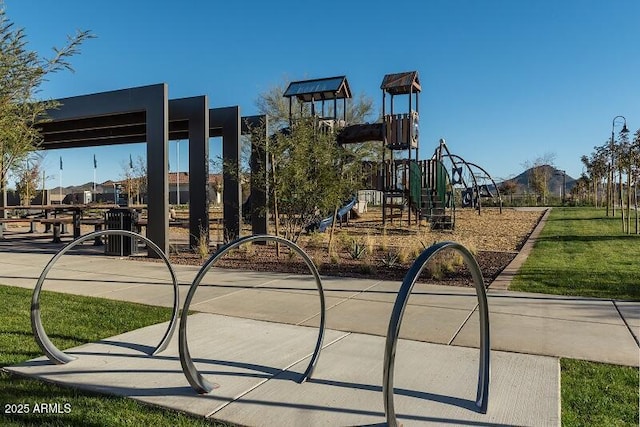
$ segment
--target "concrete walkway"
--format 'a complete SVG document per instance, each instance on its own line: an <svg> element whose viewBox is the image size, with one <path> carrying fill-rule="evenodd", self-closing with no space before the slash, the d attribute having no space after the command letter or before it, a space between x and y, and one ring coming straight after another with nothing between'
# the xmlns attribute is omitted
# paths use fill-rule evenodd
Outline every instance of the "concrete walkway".
<svg viewBox="0 0 640 427"><path fill-rule="evenodd" d="M488 292L491 326L492 349L513 352L580 359L632 366L639 366L640 302L632 302L503 291L495 291L490 288ZM204 278L191 305L192 310L235 317L306 326L318 325L320 308L315 282L311 276L248 271L238 271L214 268ZM76 294L171 307L173 293L168 270L161 264L90 255L69 255L62 258L51 271L43 289ZM416 284L405 312L401 338L447 345L474 347L478 345L477 299L472 288ZM323 281L327 307L327 327L336 330L381 336L386 335L389 320L400 282L347 278L325 277ZM0 252L0 283L32 289L51 255ZM192 266L175 266L181 289L181 305L198 268Z"/></svg>
<svg viewBox="0 0 640 427"><path fill-rule="evenodd" d="M311 353L319 320L319 301L314 281L308 276L213 269L205 277L190 308L202 312L189 318L189 337L199 370L222 387L202 397L194 393L182 375L175 342L160 356L150 357L140 352L161 328L161 324L70 350L80 358L65 366L56 366L39 359L9 370L69 384L124 395L171 408L246 425L364 425L384 422L381 387L384 338L400 282L327 277L322 280L326 291L328 335L313 381L301 385L295 382ZM633 366L639 366L640 303L513 292L489 289L489 302L493 358L489 411L485 416L472 410L477 370L478 324L476 298L473 289L417 284L406 308L396 364L396 406L403 424L447 423L494 425L557 425L559 410L559 356ZM172 292L168 271L162 264L132 261L86 253L64 256L52 270L43 288L48 290L167 306L171 306ZM32 289L45 264L52 258L50 242L37 251L0 245L0 283ZM198 267L176 266L183 300Z"/></svg>

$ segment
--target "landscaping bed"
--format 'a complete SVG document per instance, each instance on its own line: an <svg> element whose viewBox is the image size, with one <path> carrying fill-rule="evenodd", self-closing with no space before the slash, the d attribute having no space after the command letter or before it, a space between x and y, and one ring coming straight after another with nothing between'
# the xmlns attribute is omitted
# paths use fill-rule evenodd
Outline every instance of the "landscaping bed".
<svg viewBox="0 0 640 427"><path fill-rule="evenodd" d="M456 214L456 226L454 230L433 231L424 221L420 226L396 223L382 226L381 211L374 209L336 228L330 254L328 248L330 232L302 234L296 242L311 258L321 274L326 275L401 281L417 256L427 247L437 242L454 241L462 244L474 253L487 285L491 283L515 256L539 221L543 212L506 209L501 213L496 209L483 209L481 214L474 210L459 210ZM219 260L216 267L289 273L308 273L308 268L297 254L289 252L288 248L281 246L279 257L273 242L266 245L254 244L244 245L232 251ZM462 286L469 284L471 277L461 258L453 253L444 253L428 265L419 280L424 282ZM184 250L171 255L171 262L177 264L201 265L207 258L193 252Z"/></svg>

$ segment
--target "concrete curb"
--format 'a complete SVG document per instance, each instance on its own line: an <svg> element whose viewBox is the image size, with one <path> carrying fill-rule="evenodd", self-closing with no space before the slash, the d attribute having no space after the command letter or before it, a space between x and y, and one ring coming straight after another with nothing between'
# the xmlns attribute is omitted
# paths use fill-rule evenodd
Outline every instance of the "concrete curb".
<svg viewBox="0 0 640 427"><path fill-rule="evenodd" d="M544 214L519 252L516 256L500 274L489 286L489 289L494 290L508 290L512 280L530 254L534 246L536 241L545 225L550 212L552 208L547 208Z"/></svg>

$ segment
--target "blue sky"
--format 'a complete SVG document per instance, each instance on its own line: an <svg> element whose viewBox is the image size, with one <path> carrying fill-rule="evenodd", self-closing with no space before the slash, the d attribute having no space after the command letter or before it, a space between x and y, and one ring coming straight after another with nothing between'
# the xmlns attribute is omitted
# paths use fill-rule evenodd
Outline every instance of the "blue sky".
<svg viewBox="0 0 640 427"><path fill-rule="evenodd" d="M552 152L556 166L576 178L583 171L579 156L591 153L594 146L603 144L610 136L613 116L624 115L632 132L640 127L640 0L437 0L394 3L372 0L365 2L327 0L321 3L246 1L242 2L119 0L104 2L79 1L4 0L7 17L26 30L30 49L47 56L77 29L89 29L98 37L84 44L81 55L71 60L76 72L55 74L42 88L41 97L57 98L165 82L171 98L208 94L212 108L239 104L243 115L256 114L256 96L283 81L346 75L355 95L365 93L373 99L379 112L381 99L380 83L384 74L418 69L423 91L420 98L420 157L431 156L440 138L445 138L451 151L485 168L495 178L507 178L522 171L524 163ZM74 149L47 152L45 164L49 187L58 185L58 156L64 157L63 185L79 184L93 180L93 154L98 158L97 181L122 178L129 156L145 155L143 144ZM187 143L181 143L180 170L187 170ZM178 167L175 142L170 144L170 163L172 171ZM212 143L212 155L218 152L218 142Z"/></svg>

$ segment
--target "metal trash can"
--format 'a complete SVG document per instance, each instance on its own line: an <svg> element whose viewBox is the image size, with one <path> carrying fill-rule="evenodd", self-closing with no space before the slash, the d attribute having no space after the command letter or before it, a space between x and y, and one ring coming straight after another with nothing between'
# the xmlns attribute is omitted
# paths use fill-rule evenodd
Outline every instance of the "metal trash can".
<svg viewBox="0 0 640 427"><path fill-rule="evenodd" d="M119 230L136 231L135 227L138 213L134 210L118 208L113 208L105 212L105 229L110 230ZM138 253L138 240L127 236L113 235L106 235L107 243L105 247L105 255L124 256L134 255Z"/></svg>

